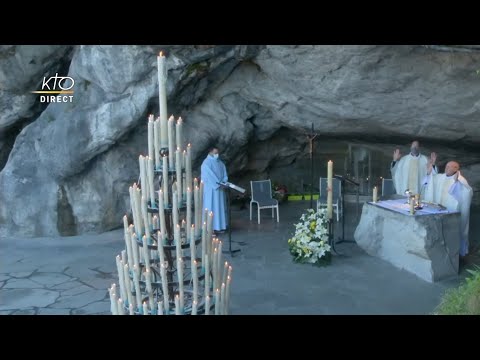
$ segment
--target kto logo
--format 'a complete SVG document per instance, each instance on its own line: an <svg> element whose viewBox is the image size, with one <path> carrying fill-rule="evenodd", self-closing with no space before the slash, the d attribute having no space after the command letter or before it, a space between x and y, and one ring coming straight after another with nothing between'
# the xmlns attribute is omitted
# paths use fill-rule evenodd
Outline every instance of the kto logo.
<svg viewBox="0 0 480 360"><path fill-rule="evenodd" d="M49 95L40 95L40 101L42 103L67 102L71 102L73 101L73 89L75 82L73 78L68 76L64 77L58 76L58 72L55 75L49 78L45 77L43 79L42 86L41 90L36 91L32 91L32 93L39 94L51 94ZM64 95L66 94L72 94L72 95Z"/></svg>

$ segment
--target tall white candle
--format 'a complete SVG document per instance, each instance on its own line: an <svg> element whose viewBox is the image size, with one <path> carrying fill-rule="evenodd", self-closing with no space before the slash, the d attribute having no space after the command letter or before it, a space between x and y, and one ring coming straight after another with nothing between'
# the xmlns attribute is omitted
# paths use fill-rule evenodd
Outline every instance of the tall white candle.
<svg viewBox="0 0 480 360"><path fill-rule="evenodd" d="M175 315L181 315L180 300L179 296L177 293L175 296Z"/></svg>
<svg viewBox="0 0 480 360"><path fill-rule="evenodd" d="M206 218L204 220L203 215L203 206L204 188L204 184L203 180L201 181L200 182L199 199L199 209L201 212L201 222L207 221Z"/></svg>
<svg viewBox="0 0 480 360"><path fill-rule="evenodd" d="M327 186L331 190L327 192L327 215L328 219L332 219L333 215L333 167L333 163L330 159L330 161L328 161L327 174Z"/></svg>
<svg viewBox="0 0 480 360"><path fill-rule="evenodd" d="M159 213L160 225L160 229L164 235L165 234L166 234L167 229L166 226L165 215L164 206L163 191L161 190L159 190Z"/></svg>
<svg viewBox="0 0 480 360"><path fill-rule="evenodd" d="M137 235L134 233L132 233L131 238L132 249L133 254L134 266L139 266L140 259L138 246L137 239Z"/></svg>
<svg viewBox="0 0 480 360"><path fill-rule="evenodd" d="M135 314L134 311L134 306L135 305L131 304L129 306L129 315L133 315Z"/></svg>
<svg viewBox="0 0 480 360"><path fill-rule="evenodd" d="M160 142L162 148L168 148L167 127L167 94L166 90L167 74L166 64L165 60L166 60L161 51L158 57L157 56L158 72L159 96L160 125Z"/></svg>
<svg viewBox="0 0 480 360"><path fill-rule="evenodd" d="M227 278L226 292L225 301L225 313L228 314L229 312L229 306L230 290L231 278L229 275Z"/></svg>
<svg viewBox="0 0 480 360"><path fill-rule="evenodd" d="M146 197L142 196L141 201L141 209L143 217L144 226L145 234L148 237L146 238L150 238L150 225L148 219L147 202Z"/></svg>
<svg viewBox="0 0 480 360"><path fill-rule="evenodd" d="M220 290L217 288L215 291L215 315L220 315Z"/></svg>
<svg viewBox="0 0 480 360"><path fill-rule="evenodd" d="M180 231L180 227L178 224L175 226L174 235L174 240L176 248L176 257L177 259L182 257L182 251L181 246L182 246L181 242Z"/></svg>
<svg viewBox="0 0 480 360"><path fill-rule="evenodd" d="M158 230L160 228L159 219L157 215L154 215L152 221L152 223L153 229Z"/></svg>
<svg viewBox="0 0 480 360"><path fill-rule="evenodd" d="M205 266L205 265L208 259L208 251L207 232L207 226L206 222L203 222L202 229L202 264L204 268Z"/></svg>
<svg viewBox="0 0 480 360"><path fill-rule="evenodd" d="M154 179L154 167L153 158L148 158L146 163L147 169L148 179L149 185L149 189L150 203L152 208L156 207L155 206L155 202Z"/></svg>
<svg viewBox="0 0 480 360"><path fill-rule="evenodd" d="M182 180L181 159L181 153L179 149L175 152L176 163L175 165L176 171L176 182L177 186L178 202L179 207L181 206L182 200Z"/></svg>
<svg viewBox="0 0 480 360"><path fill-rule="evenodd" d="M194 218L195 232L195 236L199 237L198 236L200 232L201 227L200 226L200 219L199 200L199 190L198 186L195 186L194 191Z"/></svg>
<svg viewBox="0 0 480 360"><path fill-rule="evenodd" d="M175 122L173 116L171 116L168 121L168 139L169 157L169 168L172 170L176 169L175 168L174 164L175 158L175 153L176 145L175 147L174 128L174 124Z"/></svg>
<svg viewBox="0 0 480 360"><path fill-rule="evenodd" d="M378 196L377 192L377 188L376 185L373 189L373 201L374 203L377 202L377 198Z"/></svg>
<svg viewBox="0 0 480 360"><path fill-rule="evenodd" d="M191 188L192 188L192 168L191 157L192 155L191 144L188 144L187 146L186 157L185 169L187 186Z"/></svg>
<svg viewBox="0 0 480 360"><path fill-rule="evenodd" d="M183 141L183 121L181 117L180 116L176 124L176 146L181 149L182 149Z"/></svg>
<svg viewBox="0 0 480 360"><path fill-rule="evenodd" d="M148 182L145 163L145 158L141 155L140 154L139 161L140 170L141 190L141 195L145 197L146 199L148 196Z"/></svg>
<svg viewBox="0 0 480 360"><path fill-rule="evenodd" d="M130 237L130 233L129 231L130 227L128 227L125 231L124 235L124 239L126 244L127 254L127 263L130 265L128 266L133 266L133 254Z"/></svg>
<svg viewBox="0 0 480 360"><path fill-rule="evenodd" d="M212 270L213 280L212 285L213 283L213 289L217 289L218 277L218 266L217 262L218 258L217 253L218 250L217 247L215 247L213 248L212 259Z"/></svg>
<svg viewBox="0 0 480 360"><path fill-rule="evenodd" d="M190 189L191 188L187 188L186 197L186 204L187 208L186 217L186 233L188 240L190 237L190 232L192 228L192 193Z"/></svg>
<svg viewBox="0 0 480 360"><path fill-rule="evenodd" d="M227 279L228 271L228 263L229 262L225 261L224 266L222 279L222 283L226 283Z"/></svg>
<svg viewBox="0 0 480 360"><path fill-rule="evenodd" d="M206 236L207 244L207 252L210 257L212 253L212 251L211 244L213 236L213 212L210 211L208 216L207 223L207 232Z"/></svg>
<svg viewBox="0 0 480 360"><path fill-rule="evenodd" d="M131 186L130 185L129 190L130 204L132 212L132 218L134 227L135 225L136 218L135 215L135 209L134 202L133 191L133 187Z"/></svg>
<svg viewBox="0 0 480 360"><path fill-rule="evenodd" d="M148 247L148 241L146 236L145 234L142 238L143 245L142 250L143 250L143 254L145 265L146 270L150 271L150 253Z"/></svg>
<svg viewBox="0 0 480 360"><path fill-rule="evenodd" d="M192 265L192 269L193 287L193 299L195 302L198 301L198 277L197 266L197 262L198 261L194 260Z"/></svg>
<svg viewBox="0 0 480 360"><path fill-rule="evenodd" d="M162 182L163 188L164 204L165 208L168 208L169 201L168 200L168 182L169 184L168 178L169 180L168 171L168 167L167 160L168 160L167 156L163 156L162 160L163 164Z"/></svg>
<svg viewBox="0 0 480 360"><path fill-rule="evenodd" d="M146 303L146 300L143 304L143 315L150 315L149 313L147 301Z"/></svg>
<svg viewBox="0 0 480 360"><path fill-rule="evenodd" d="M134 183L132 189L131 198L132 196L132 203L133 208L132 213L134 220L134 231L140 233L141 233L142 229L140 220L141 218L138 213L138 209L139 209L137 202L137 187L136 183Z"/></svg>
<svg viewBox="0 0 480 360"><path fill-rule="evenodd" d="M160 122L158 119L154 121L154 156L155 168L157 171L160 167Z"/></svg>
<svg viewBox="0 0 480 360"><path fill-rule="evenodd" d="M177 259L177 271L179 288L180 308L183 314L184 304L184 288L183 279L184 281L183 272L183 265L184 263L182 258L181 257Z"/></svg>
<svg viewBox="0 0 480 360"><path fill-rule="evenodd" d="M205 315L210 315L210 296L207 295L205 298Z"/></svg>
<svg viewBox="0 0 480 360"><path fill-rule="evenodd" d="M173 191L172 200L172 212L173 224L174 228L177 224L178 226L178 196L176 191Z"/></svg>
<svg viewBox="0 0 480 360"><path fill-rule="evenodd" d="M206 257L205 266L204 287L205 286L204 292L204 296L205 298L210 295L210 262L208 261L208 257Z"/></svg>
<svg viewBox="0 0 480 360"><path fill-rule="evenodd" d="M165 261L164 245L163 242L164 237L162 232L160 231L157 232L157 237L159 240L158 244L157 249L159 256L160 263L163 264Z"/></svg>
<svg viewBox="0 0 480 360"><path fill-rule="evenodd" d="M121 258L120 260L120 256L117 255L116 258L116 263L118 276L119 280L120 290L120 294L121 298L126 299L127 299L127 293L125 288L124 273Z"/></svg>
<svg viewBox="0 0 480 360"><path fill-rule="evenodd" d="M154 124L153 119L154 119L153 115L149 115L148 122L148 156L149 158L154 159L154 153L155 155L154 148Z"/></svg>
<svg viewBox="0 0 480 360"><path fill-rule="evenodd" d="M127 314L125 312L124 304L122 298L119 298L117 301L118 310L116 311L118 311L118 315L123 315Z"/></svg>
<svg viewBox="0 0 480 360"><path fill-rule="evenodd" d="M222 260L222 242L220 241L218 242L217 259L217 287L221 287L220 286L222 279L222 266L221 268Z"/></svg>
<svg viewBox="0 0 480 360"><path fill-rule="evenodd" d="M192 310L191 315L197 315L197 302L195 299L192 303Z"/></svg>
<svg viewBox="0 0 480 360"><path fill-rule="evenodd" d="M168 315L169 313L169 300L168 283L168 279L166 274L167 264L166 262L161 262L160 267L161 274L162 288L163 295L164 301L165 314Z"/></svg>
<svg viewBox="0 0 480 360"><path fill-rule="evenodd" d="M112 315L118 315L118 311L117 302L116 296L113 289L113 285L112 284L112 288L108 288L111 302L111 311Z"/></svg>
<svg viewBox="0 0 480 360"><path fill-rule="evenodd" d="M149 300L150 305L154 304L154 300L152 282L152 273L148 267L144 273L146 285L146 289L148 294Z"/></svg>
<svg viewBox="0 0 480 360"><path fill-rule="evenodd" d="M221 286L220 303L220 315L226 315L225 306L226 288L226 287L225 283L222 283Z"/></svg>

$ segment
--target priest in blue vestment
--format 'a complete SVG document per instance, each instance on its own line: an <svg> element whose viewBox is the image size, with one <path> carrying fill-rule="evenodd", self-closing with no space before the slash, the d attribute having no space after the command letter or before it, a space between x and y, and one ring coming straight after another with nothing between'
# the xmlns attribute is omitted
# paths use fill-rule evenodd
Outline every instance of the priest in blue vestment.
<svg viewBox="0 0 480 360"><path fill-rule="evenodd" d="M203 210L207 209L213 212L213 230L218 232L225 231L227 227L226 198L224 191L217 182L227 182L228 178L225 165L219 158L219 149L215 146L209 147L209 153L201 165L201 179L204 183L203 204ZM202 211L203 215L203 221L206 221L204 211Z"/></svg>

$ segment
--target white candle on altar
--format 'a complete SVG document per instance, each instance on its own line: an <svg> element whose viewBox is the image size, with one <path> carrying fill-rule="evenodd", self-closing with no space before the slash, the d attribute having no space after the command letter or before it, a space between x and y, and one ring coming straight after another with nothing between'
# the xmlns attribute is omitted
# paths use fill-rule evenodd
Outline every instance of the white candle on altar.
<svg viewBox="0 0 480 360"><path fill-rule="evenodd" d="M198 300L198 277L197 266L197 262L195 259L192 264L192 269L193 287L193 301L197 302L196 301Z"/></svg>
<svg viewBox="0 0 480 360"><path fill-rule="evenodd" d="M169 160L169 168L172 170L176 169L175 168L174 164L175 156L175 147L174 128L174 124L175 122L173 116L171 116L168 121L168 140L169 156L168 154Z"/></svg>
<svg viewBox="0 0 480 360"><path fill-rule="evenodd" d="M195 228L194 225L191 225L190 236L189 240L190 242L190 254L192 263L195 259L196 261L196 252L195 235L195 231L194 233Z"/></svg>
<svg viewBox="0 0 480 360"><path fill-rule="evenodd" d="M181 240L180 233L180 227L178 224L175 226L174 235L174 240L176 248L176 257L177 259L182 258Z"/></svg>
<svg viewBox="0 0 480 360"><path fill-rule="evenodd" d="M192 193L190 189L191 188L187 188L186 195L186 204L187 208L186 215L186 233L187 239L190 239L190 233L192 229Z"/></svg>
<svg viewBox="0 0 480 360"><path fill-rule="evenodd" d="M327 174L327 186L330 191L327 190L327 218L332 220L333 212L333 163L330 159L330 161L328 161Z"/></svg>
<svg viewBox="0 0 480 360"><path fill-rule="evenodd" d="M217 254L218 250L214 245L213 249L212 258L212 270L213 280L212 285L213 283L213 289L217 289L218 279L218 263L217 265L218 258Z"/></svg>
<svg viewBox="0 0 480 360"><path fill-rule="evenodd" d="M192 310L191 315L197 315L197 302L195 299L192 303Z"/></svg>
<svg viewBox="0 0 480 360"><path fill-rule="evenodd" d="M149 115L148 120L148 135L147 133L148 139L148 157L152 159L154 159L154 153L155 155L154 148L154 124L153 119L154 121L154 117L153 115Z"/></svg>
<svg viewBox="0 0 480 360"><path fill-rule="evenodd" d="M148 158L146 161L147 171L149 186L149 192L151 208L155 208L155 204L154 177L154 167L153 158Z"/></svg>
<svg viewBox="0 0 480 360"><path fill-rule="evenodd" d="M163 166L162 181L163 189L164 203L164 207L167 208L169 203L168 200L168 177L168 171L167 156L163 156L162 160Z"/></svg>
<svg viewBox="0 0 480 360"><path fill-rule="evenodd" d="M125 231L124 236L127 252L127 262L129 266L133 266L133 252L131 244L130 235L130 227L128 227Z"/></svg>
<svg viewBox="0 0 480 360"><path fill-rule="evenodd" d="M163 299L164 297L163 303L164 301L165 314L168 315L169 313L169 300L168 283L168 279L166 274L166 270L168 266L169 265L165 262L161 262L160 265L161 279L162 285Z"/></svg>
<svg viewBox="0 0 480 360"><path fill-rule="evenodd" d="M141 154L139 157L140 177L141 185L140 183L141 189L141 195L145 197L149 196L148 195L148 182L145 163L145 159Z"/></svg>
<svg viewBox="0 0 480 360"><path fill-rule="evenodd" d="M158 72L159 98L159 103L160 125L160 142L162 148L168 148L167 129L167 95L166 88L167 76L167 72L165 60L166 60L161 51L157 58Z"/></svg>
<svg viewBox="0 0 480 360"><path fill-rule="evenodd" d="M122 298L119 298L117 301L117 307L118 315L126 315L124 305Z"/></svg>
<svg viewBox="0 0 480 360"><path fill-rule="evenodd" d="M377 196L378 196L377 192L377 188L376 185L373 189L373 202L376 203L377 201Z"/></svg>
<svg viewBox="0 0 480 360"><path fill-rule="evenodd" d="M165 261L165 256L163 244L163 238L164 240L163 232L159 231L157 233L157 239L159 239L157 246L157 249L159 256L160 263L163 264Z"/></svg>
<svg viewBox="0 0 480 360"><path fill-rule="evenodd" d="M111 303L111 311L112 315L118 315L118 311L116 295L114 292L114 285L116 284L113 284L111 288L107 289L109 290L109 292Z"/></svg>
<svg viewBox="0 0 480 360"><path fill-rule="evenodd" d="M200 218L199 199L199 191L198 186L195 186L194 189L194 219L195 231L195 235L198 236L200 232L199 231L201 227L200 226Z"/></svg>
<svg viewBox="0 0 480 360"><path fill-rule="evenodd" d="M116 263L118 276L119 280L120 290L120 294L121 298L126 299L127 299L127 293L125 288L124 273L121 258L120 260L120 256L117 255L116 258Z"/></svg>
<svg viewBox="0 0 480 360"><path fill-rule="evenodd" d="M228 268L228 272L227 277L231 277L232 275L232 266L229 266Z"/></svg>
<svg viewBox="0 0 480 360"><path fill-rule="evenodd" d="M206 236L207 252L209 256L211 256L213 251L211 245L212 240L213 236L213 212L210 211L208 215L207 222L207 232ZM208 211L207 209L204 210Z"/></svg>
<svg viewBox="0 0 480 360"><path fill-rule="evenodd" d="M182 186L183 198L186 198L187 186L186 176L185 163L185 149L182 154L182 169L185 170L185 177L182 173Z"/></svg>
<svg viewBox="0 0 480 360"><path fill-rule="evenodd" d="M228 263L229 262L225 261L224 266L222 280L223 283L226 283L228 272Z"/></svg>
<svg viewBox="0 0 480 360"><path fill-rule="evenodd" d="M160 123L159 119L158 119L154 121L154 156L155 168L157 171L160 167Z"/></svg>
<svg viewBox="0 0 480 360"><path fill-rule="evenodd" d="M225 283L222 283L221 286L220 303L220 315L226 315L225 303L226 291L226 287Z"/></svg>
<svg viewBox="0 0 480 360"><path fill-rule="evenodd" d="M129 272L129 268L131 268L127 265L124 265L123 269L124 271L124 279L126 287L127 297L128 302L129 306L135 306L135 299L132 295L132 289Z"/></svg>
<svg viewBox="0 0 480 360"><path fill-rule="evenodd" d="M157 230L160 228L159 221L159 220L157 216L158 215L154 215L152 221L152 225L155 230Z"/></svg>
<svg viewBox="0 0 480 360"><path fill-rule="evenodd" d="M173 224L174 228L177 224L178 226L178 208L177 210L178 204L178 196L176 191L173 191L172 200L172 212Z"/></svg>
<svg viewBox="0 0 480 360"><path fill-rule="evenodd" d="M132 218L134 226L135 224L135 219L136 221L135 214L134 200L133 195L133 187L131 186L130 185L129 190L130 204L132 212Z"/></svg>
<svg viewBox="0 0 480 360"><path fill-rule="evenodd" d="M183 265L184 263L182 258L181 257L177 259L177 271L179 288L180 308L183 314L184 304L184 288L183 279L184 281L183 272Z"/></svg>
<svg viewBox="0 0 480 360"><path fill-rule="evenodd" d="M147 203L146 197L142 196L141 201L141 205L142 209L141 209L143 217L145 234L148 237L146 238L150 238L150 225L148 220Z"/></svg>
<svg viewBox="0 0 480 360"><path fill-rule="evenodd" d="M180 299L178 294L176 294L175 297L175 315L181 315L180 303Z"/></svg>
<svg viewBox="0 0 480 360"><path fill-rule="evenodd" d="M187 185L188 187L192 187L192 170L191 159L192 153L191 148L191 144L188 144L187 146L186 157L185 168ZM198 184L194 184L195 186Z"/></svg>
<svg viewBox="0 0 480 360"><path fill-rule="evenodd" d="M143 252L143 258L145 262L145 270L146 268L149 272L150 270L150 252L148 249L148 240L146 236L144 234L142 238L143 246L142 248Z"/></svg>
<svg viewBox="0 0 480 360"><path fill-rule="evenodd" d="M160 225L160 229L164 235L165 233L166 235L166 230L165 213L164 206L163 191L161 190L159 190L159 213Z"/></svg>
<svg viewBox="0 0 480 360"><path fill-rule="evenodd" d="M176 179L178 198L178 205L180 208L182 201L182 180L181 159L181 153L179 148L175 153L176 162L175 163L176 175Z"/></svg>
<svg viewBox="0 0 480 360"><path fill-rule="evenodd" d="M207 297L210 293L210 263L208 259L208 257L206 257L205 265L204 282L205 289L204 290L204 297Z"/></svg>
<svg viewBox="0 0 480 360"><path fill-rule="evenodd" d="M207 220L203 218L203 212L202 214L203 209L203 205L204 189L204 184L203 180L201 181L200 182L199 199L199 209L201 217L200 222L207 221Z"/></svg>
<svg viewBox="0 0 480 360"><path fill-rule="evenodd" d="M220 290L217 288L215 291L215 315L220 315Z"/></svg>
<svg viewBox="0 0 480 360"><path fill-rule="evenodd" d="M142 226L141 215L139 212L140 207L139 207L137 194L138 192L137 185L135 182L132 188L133 208L134 210L132 211L134 218L134 232L141 233L142 233Z"/></svg>
<svg viewBox="0 0 480 360"><path fill-rule="evenodd" d="M157 315L163 315L163 301L159 301L157 304Z"/></svg>
<svg viewBox="0 0 480 360"><path fill-rule="evenodd" d="M227 279L226 287L225 304L225 314L228 315L229 309L229 304L230 292L231 276L228 276Z"/></svg>
<svg viewBox="0 0 480 360"><path fill-rule="evenodd" d="M135 314L134 312L134 308L133 304L130 304L129 307L129 313L130 315L134 315Z"/></svg>
<svg viewBox="0 0 480 360"><path fill-rule="evenodd" d="M203 222L202 231L202 263L204 268L206 263L208 259L208 255L207 232L207 227L206 222Z"/></svg>
<svg viewBox="0 0 480 360"><path fill-rule="evenodd" d="M217 287L221 287L220 286L222 279L222 266L221 268L222 260L222 242L220 241L218 242L217 259Z"/></svg>
<svg viewBox="0 0 480 360"><path fill-rule="evenodd" d="M143 315L149 315L148 306L147 302L145 301L143 304Z"/></svg>
<svg viewBox="0 0 480 360"><path fill-rule="evenodd" d="M206 296L205 299L205 315L210 315L210 296Z"/></svg>
<svg viewBox="0 0 480 360"><path fill-rule="evenodd" d="M139 281L140 271L139 267L135 266L134 265L133 272L134 283L136 299L136 304L140 307L142 303L141 292L140 284Z"/></svg>
<svg viewBox="0 0 480 360"><path fill-rule="evenodd" d="M133 266L139 266L140 259L138 246L137 239L137 235L134 233L132 233L131 237L131 241L133 253L133 262L134 262Z"/></svg>
<svg viewBox="0 0 480 360"><path fill-rule="evenodd" d="M183 139L183 121L181 117L180 116L176 124L176 146L181 149L182 149Z"/></svg>

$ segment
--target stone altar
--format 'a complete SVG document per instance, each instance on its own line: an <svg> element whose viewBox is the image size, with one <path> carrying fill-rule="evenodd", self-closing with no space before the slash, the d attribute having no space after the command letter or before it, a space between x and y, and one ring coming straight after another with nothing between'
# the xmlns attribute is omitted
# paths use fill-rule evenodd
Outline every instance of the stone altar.
<svg viewBox="0 0 480 360"><path fill-rule="evenodd" d="M449 277L458 275L460 238L459 231L460 213L446 210L440 210L431 205L424 206L424 210L419 210L413 216L409 213L406 198L401 199L381 201L375 203L368 202L364 204L360 221L354 233L354 238L358 245L370 255L378 257L391 263L397 267L408 271L429 282L433 282Z"/></svg>

